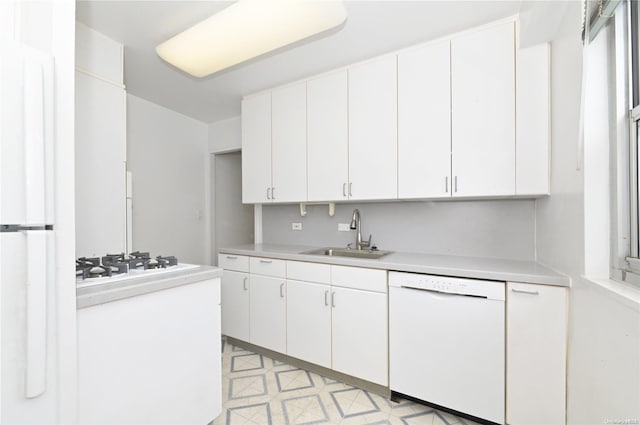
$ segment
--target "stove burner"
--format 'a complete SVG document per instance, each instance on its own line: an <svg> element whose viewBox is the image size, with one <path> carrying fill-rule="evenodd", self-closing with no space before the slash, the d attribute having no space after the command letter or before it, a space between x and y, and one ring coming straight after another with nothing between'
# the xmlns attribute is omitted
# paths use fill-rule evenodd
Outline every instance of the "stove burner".
<svg viewBox="0 0 640 425"><path fill-rule="evenodd" d="M124 252L119 254L108 254L102 258L102 265L111 268L112 272L117 274L122 273L127 273L129 269L129 263L125 260L125 256Z"/></svg>
<svg viewBox="0 0 640 425"><path fill-rule="evenodd" d="M125 274L132 270L150 270L169 267L178 265L178 259L174 256L158 256L152 259L148 252L142 252L136 251L129 254L122 253L116 254L108 254L100 258L96 257L81 257L76 260L76 277L83 280L89 278L109 277L115 274Z"/></svg>
<svg viewBox="0 0 640 425"><path fill-rule="evenodd" d="M165 268L170 266L174 266L178 264L177 259L175 256L157 256L156 259L160 265L160 266Z"/></svg>
<svg viewBox="0 0 640 425"><path fill-rule="evenodd" d="M93 258L81 257L76 260L76 276L85 279L90 277L92 269L100 266L100 258Z"/></svg>
<svg viewBox="0 0 640 425"><path fill-rule="evenodd" d="M89 269L89 278L96 278L100 277L111 276L112 275L112 271L111 267L96 266Z"/></svg>

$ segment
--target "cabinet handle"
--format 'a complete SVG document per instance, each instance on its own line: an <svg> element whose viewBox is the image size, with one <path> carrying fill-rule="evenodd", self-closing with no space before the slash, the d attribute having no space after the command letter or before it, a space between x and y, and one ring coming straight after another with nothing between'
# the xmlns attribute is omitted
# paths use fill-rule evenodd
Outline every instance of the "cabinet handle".
<svg viewBox="0 0 640 425"><path fill-rule="evenodd" d="M271 188L268 188L266 189L267 193L267 199L269 200L271 199L270 192Z"/></svg>
<svg viewBox="0 0 640 425"><path fill-rule="evenodd" d="M226 258L230 260L235 260L239 257L235 256L231 256L227 255Z"/></svg>
<svg viewBox="0 0 640 425"><path fill-rule="evenodd" d="M284 298L284 287L285 283L281 283L280 288L280 297L283 298Z"/></svg>
<svg viewBox="0 0 640 425"><path fill-rule="evenodd" d="M522 290L518 289L512 288L512 292L517 293L532 295L539 295L539 292L537 291Z"/></svg>
<svg viewBox="0 0 640 425"><path fill-rule="evenodd" d="M448 176L446 176L445 179L445 193L446 193L450 192L448 190Z"/></svg>
<svg viewBox="0 0 640 425"><path fill-rule="evenodd" d="M343 183L342 189L343 195L343 197L346 197L347 196L346 189L346 183Z"/></svg>
<svg viewBox="0 0 640 425"><path fill-rule="evenodd" d="M457 176L455 176L454 181L454 190L457 194L458 188L458 180Z"/></svg>
<svg viewBox="0 0 640 425"><path fill-rule="evenodd" d="M275 189L273 186L271 189L271 199L273 200L277 199L275 197Z"/></svg>
<svg viewBox="0 0 640 425"><path fill-rule="evenodd" d="M260 260L260 263L267 264L271 264L272 262L272 260Z"/></svg>
<svg viewBox="0 0 640 425"><path fill-rule="evenodd" d="M326 290L324 296L325 307L326 306L328 306L328 292L330 291Z"/></svg>
<svg viewBox="0 0 640 425"><path fill-rule="evenodd" d="M334 309L335 307L335 292L332 292L331 297L331 305Z"/></svg>
<svg viewBox="0 0 640 425"><path fill-rule="evenodd" d="M352 182L350 182L349 185L349 196L352 196Z"/></svg>
<svg viewBox="0 0 640 425"><path fill-rule="evenodd" d="M243 280L243 290L247 291L247 285L248 277L245 277Z"/></svg>

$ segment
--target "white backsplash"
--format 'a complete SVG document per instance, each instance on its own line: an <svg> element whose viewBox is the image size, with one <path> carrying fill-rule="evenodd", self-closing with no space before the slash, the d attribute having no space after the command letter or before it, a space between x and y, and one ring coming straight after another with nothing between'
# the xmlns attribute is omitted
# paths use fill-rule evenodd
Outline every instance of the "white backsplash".
<svg viewBox="0 0 640 425"><path fill-rule="evenodd" d="M359 208L362 219L362 236L365 240L372 234L372 243L384 250L526 260L533 260L535 255L535 200L492 200L488 201L399 202L336 204L335 217L329 217L327 205L307 206L307 216L301 218L298 205L263 205L263 242L268 243L320 246L343 246L355 240L355 231L338 232L338 223L349 223L354 208ZM291 229L291 222L302 223L302 231L296 231Z"/></svg>

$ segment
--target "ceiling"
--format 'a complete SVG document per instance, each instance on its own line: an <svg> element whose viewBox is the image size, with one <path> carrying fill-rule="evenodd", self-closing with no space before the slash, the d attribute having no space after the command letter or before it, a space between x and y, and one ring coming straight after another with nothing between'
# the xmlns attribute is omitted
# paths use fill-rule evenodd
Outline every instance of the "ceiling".
<svg viewBox="0 0 640 425"><path fill-rule="evenodd" d="M348 17L344 26L324 37L292 47L202 79L191 77L161 60L155 53L156 45L229 5L228 1L87 1L79 0L77 4L77 20L125 45L125 83L127 92L203 122L210 123L239 115L241 96L310 76L384 53L518 13L525 7L523 1L345 1Z"/></svg>

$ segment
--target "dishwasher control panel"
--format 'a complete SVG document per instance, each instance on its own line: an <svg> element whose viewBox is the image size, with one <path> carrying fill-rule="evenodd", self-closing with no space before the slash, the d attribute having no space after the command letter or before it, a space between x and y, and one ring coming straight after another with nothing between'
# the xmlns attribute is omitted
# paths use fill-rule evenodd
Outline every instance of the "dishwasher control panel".
<svg viewBox="0 0 640 425"><path fill-rule="evenodd" d="M505 282L460 278L454 277L422 274L401 272L389 272L389 286L393 287L413 289L452 294L473 296L499 300L505 300Z"/></svg>

